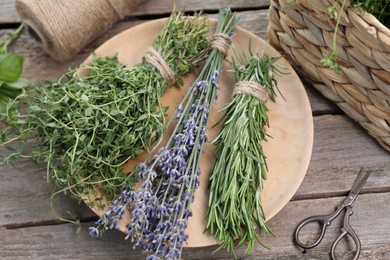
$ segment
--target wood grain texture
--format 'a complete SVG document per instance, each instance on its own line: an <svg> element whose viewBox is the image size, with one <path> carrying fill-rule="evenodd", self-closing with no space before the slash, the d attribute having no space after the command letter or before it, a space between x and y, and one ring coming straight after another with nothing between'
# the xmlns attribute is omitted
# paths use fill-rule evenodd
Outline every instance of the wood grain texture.
<svg viewBox="0 0 390 260"><path fill-rule="evenodd" d="M132 250L132 243L123 239L124 235L117 231L109 231L102 239L93 239L88 236L88 228L94 222L87 222L82 225L82 234L76 235L74 226L69 224L37 227L23 228L15 230L0 230L0 251L6 259L141 259L145 256L138 250ZM239 248L236 252L240 259L289 259L327 259L327 253L334 239L338 236L342 218L338 219L330 226L324 239L318 247L304 253L292 243L292 235L296 226L302 218L315 214L330 213L333 209L343 198L338 197L325 199L296 201L290 203L269 223L272 230L276 233L277 237L267 237L264 241L272 248L271 252L258 245L250 255L244 256L245 247ZM390 208L384 208L383 204L390 199L390 192L381 194L368 194L359 196L355 204L354 214L351 218L351 224L361 239L362 247L362 259L387 259L390 254L390 220L388 216L390 212ZM232 255L224 250L211 255L217 246L199 248L184 248L183 259L232 259ZM342 243L339 249L346 255L353 250L350 243ZM383 235L378 236L379 232Z"/></svg>
<svg viewBox="0 0 390 260"><path fill-rule="evenodd" d="M1 0L0 3L0 24L8 24L20 22L20 19L16 11L15 6L15 0Z"/></svg>
<svg viewBox="0 0 390 260"><path fill-rule="evenodd" d="M44 163L38 164L26 159L21 159L14 162L15 166L10 165L0 166L0 228L14 228L20 226L30 226L40 222L53 222L56 218L52 211L49 198L54 189L52 185L47 183L44 178L46 174L46 167ZM84 203L78 204L77 201L67 196L59 196L53 204L53 208L60 217L66 210L70 210L76 216L90 217L94 215ZM1 148L0 153L5 153L5 150Z"/></svg>
<svg viewBox="0 0 390 260"><path fill-rule="evenodd" d="M372 171L372 173L363 191L370 192L383 190L390 191L390 173L389 152L387 152L378 145L373 138L366 134L365 131L349 118L342 115L326 115L315 117L314 132L314 142L312 155L308 171L300 188L293 199L298 199L310 197L328 196L332 194L345 194L350 188L361 168Z"/></svg>
<svg viewBox="0 0 390 260"><path fill-rule="evenodd" d="M242 10L268 8L270 1L268 0L240 0L236 1L224 0L203 0L199 1L183 0L176 1L179 5L179 10L186 11L200 10L211 11L215 11L221 8L230 7L237 10ZM168 14L173 10L174 2L173 0L144 0L146 1L135 8L135 9L130 12L128 17L149 15L164 15ZM1 0L0 5L0 24L3 24L21 22L15 8L15 0Z"/></svg>
<svg viewBox="0 0 390 260"><path fill-rule="evenodd" d="M194 10L203 10L208 11L212 10L215 11L221 8L229 7L236 10L258 9L263 8L268 8L270 1L268 0L238 0L234 1L228 0L203 0L197 1L185 0L176 1L179 10L191 11ZM131 12L130 15L136 15L169 13L172 11L175 1L171 0L146 0L145 3L140 5Z"/></svg>

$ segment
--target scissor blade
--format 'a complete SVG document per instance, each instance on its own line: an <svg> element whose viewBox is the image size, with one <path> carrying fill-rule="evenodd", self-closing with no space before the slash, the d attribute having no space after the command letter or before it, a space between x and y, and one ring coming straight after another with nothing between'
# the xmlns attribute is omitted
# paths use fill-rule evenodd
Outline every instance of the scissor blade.
<svg viewBox="0 0 390 260"><path fill-rule="evenodd" d="M351 196L352 195L356 195L359 194L359 193L366 183L371 173L370 171L366 172L362 169L363 170L360 170L359 174L356 179L350 191Z"/></svg>

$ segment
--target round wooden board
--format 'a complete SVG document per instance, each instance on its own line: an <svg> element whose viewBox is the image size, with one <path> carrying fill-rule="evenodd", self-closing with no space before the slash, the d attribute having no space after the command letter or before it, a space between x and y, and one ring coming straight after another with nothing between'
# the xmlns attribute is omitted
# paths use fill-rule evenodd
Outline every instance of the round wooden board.
<svg viewBox="0 0 390 260"><path fill-rule="evenodd" d="M310 159L313 141L313 122L311 110L307 95L301 81L293 69L285 59L281 58L278 63L289 70L290 74L278 76L279 87L285 98L278 97L275 103L268 101L270 127L266 132L273 137L263 144L264 150L268 159L269 173L261 196L265 213L268 220L280 211L294 195L305 176ZM119 61L129 66L140 63L144 54L161 31L167 20L159 19L133 27L115 36L106 42L96 50L97 56L109 56L118 54ZM194 216L189 219L188 231L189 239L186 246L191 247L207 246L217 244L213 237L204 233L206 222L205 218L208 201L208 173L214 160L214 156L211 145L207 143L206 152L202 155L201 164L201 183L195 194L195 200L191 207ZM264 53L274 56L282 56L263 40L251 33L237 26L233 40L233 45L239 55L244 52L248 53L248 49L250 42L254 53ZM231 98L232 88L235 82L229 70L229 65L225 61L223 73L220 80L220 89L218 95L218 99L212 108L212 112L209 126L213 126L223 114L218 112ZM172 114L177 105L181 100L188 88L195 80L195 73L184 78L185 88L171 87L162 98L162 103L169 106L168 115ZM147 155L146 151L124 167L129 171L135 164L144 160ZM209 140L213 140L220 130L219 126L208 129ZM124 232L130 216L128 211L120 225L120 229ZM216 23L214 20L210 20L211 34ZM92 208L100 217L103 213L100 209ZM172 130L170 126L164 138L168 137ZM228 60L234 52L230 50ZM91 56L84 62L89 64Z"/></svg>

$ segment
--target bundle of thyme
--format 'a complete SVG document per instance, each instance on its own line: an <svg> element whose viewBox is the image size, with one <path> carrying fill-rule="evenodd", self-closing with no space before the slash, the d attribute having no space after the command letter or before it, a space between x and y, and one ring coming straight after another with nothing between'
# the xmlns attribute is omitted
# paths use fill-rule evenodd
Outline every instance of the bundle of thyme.
<svg viewBox="0 0 390 260"><path fill-rule="evenodd" d="M215 36L211 43L212 49L204 66L198 76L196 81L189 90L176 111L176 124L174 130L165 147L160 149L154 158L137 166L136 171L143 182L139 189L133 191L131 186L127 186L109 209L97 223L99 227L90 227L91 236L99 236L100 232L110 228L118 228L118 223L129 205L132 210L132 217L127 227L127 237L136 242L134 247L138 246L151 254L146 259L179 259L182 252L182 247L189 237L185 232L188 223L188 218L193 215L190 206L194 199L195 189L199 186L200 178L200 171L199 164L201 155L204 149L204 145L207 140L206 132L212 103L216 98L217 83L222 69L222 63L230 45L232 33L237 21L235 15L229 10L220 10Z"/></svg>
<svg viewBox="0 0 390 260"><path fill-rule="evenodd" d="M209 188L210 194L206 230L216 237L221 246L234 253L234 240L239 239L238 246L248 241L247 254L253 249L255 240L265 246L259 238L259 233L267 234L272 233L267 225L261 202L260 194L264 185L263 181L267 175L267 167L266 158L261 143L267 140L265 128L269 123L266 101L268 97L273 101L278 91L275 74L278 70L275 65L278 58L265 55L250 58L245 55L244 61L237 56L240 65L233 60L231 64L236 82L233 100L224 107L225 113L223 117L224 123L221 132L213 142L216 147L216 160L210 173L209 180Z"/></svg>
<svg viewBox="0 0 390 260"><path fill-rule="evenodd" d="M3 159L3 163L20 156L44 160L47 164L47 179L62 189L58 192L72 193L78 200L92 193L97 199L91 205L103 206L98 190L110 200L116 196L119 188L125 184L130 188L134 183L136 178L124 172L122 166L131 158L135 157L161 136L165 128L164 110L159 101L167 88L176 81L181 82L181 78L203 59L202 54L208 45L206 20L198 14L191 18L179 13L172 13L163 30L154 42L152 48L147 54L143 63L129 69L119 62L116 57L94 58L91 65L84 65L68 72L56 82L37 87L31 92L26 91L16 99L21 100L28 105L26 113L20 113L16 108L16 101L8 104L5 119L9 127L2 130L0 148L16 140L24 142L28 139L37 138L40 144L26 155L24 151L12 148L12 153ZM87 72L87 76L78 78L77 74L81 69Z"/></svg>

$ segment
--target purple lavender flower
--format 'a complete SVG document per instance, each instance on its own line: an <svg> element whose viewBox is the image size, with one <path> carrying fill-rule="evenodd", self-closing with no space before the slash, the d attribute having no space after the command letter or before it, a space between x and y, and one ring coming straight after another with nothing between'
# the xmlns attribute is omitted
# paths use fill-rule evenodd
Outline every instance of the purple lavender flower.
<svg viewBox="0 0 390 260"><path fill-rule="evenodd" d="M160 260L160 256L159 258L158 256L153 254L154 255L150 255L145 259L148 260Z"/></svg>
<svg viewBox="0 0 390 260"><path fill-rule="evenodd" d="M90 232L89 233L90 236L94 238L98 238L100 235L98 228L94 227L89 227Z"/></svg>

